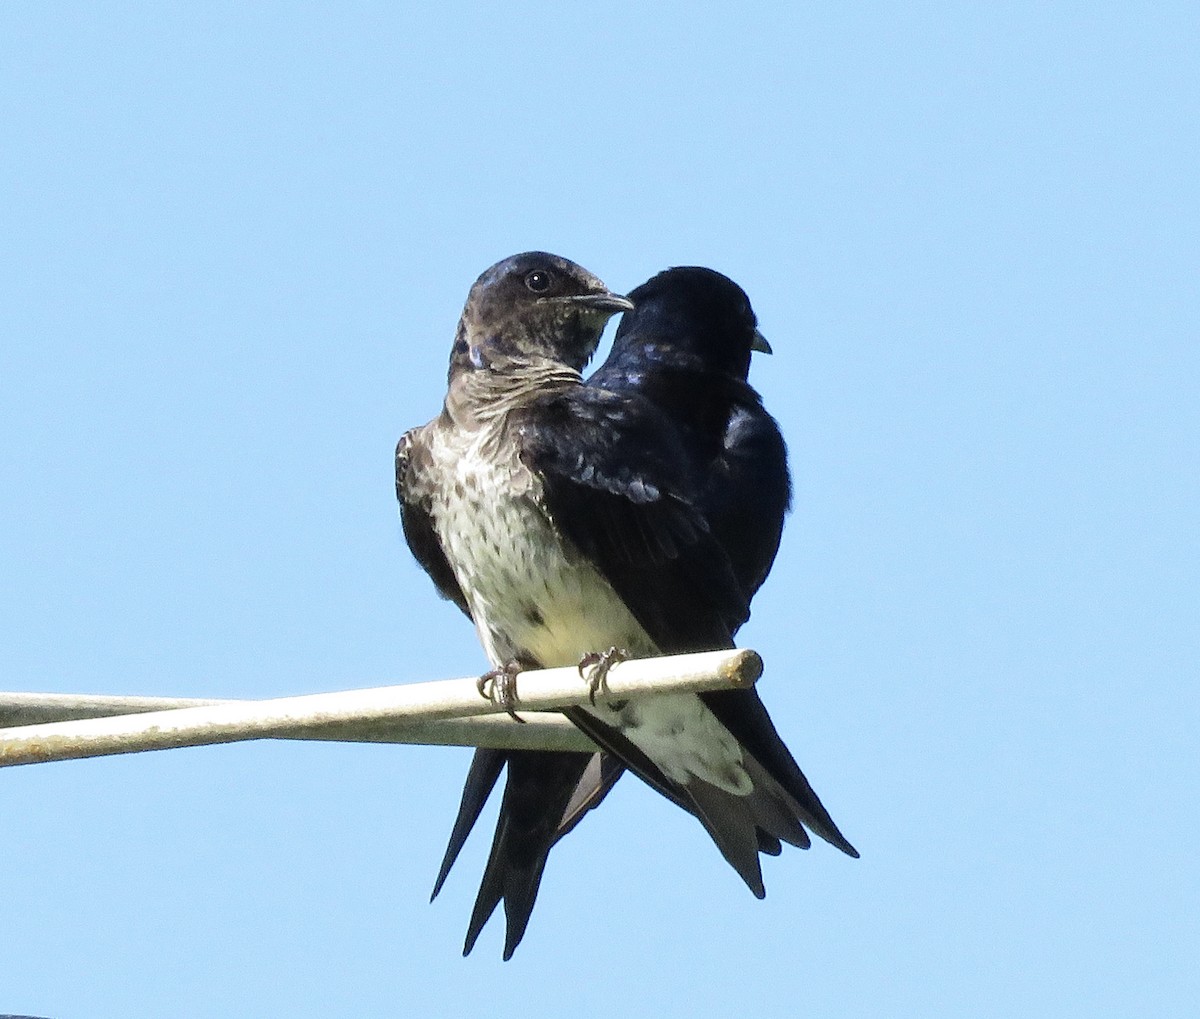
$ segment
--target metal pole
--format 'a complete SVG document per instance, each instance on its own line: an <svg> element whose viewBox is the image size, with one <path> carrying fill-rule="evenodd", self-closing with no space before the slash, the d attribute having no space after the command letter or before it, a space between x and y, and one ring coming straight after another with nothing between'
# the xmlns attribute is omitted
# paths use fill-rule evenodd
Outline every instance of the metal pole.
<svg viewBox="0 0 1200 1019"><path fill-rule="evenodd" d="M332 725L369 724L402 720L426 722L497 713L505 709L479 696L476 678L462 679L264 700L231 702L63 722L0 728L0 766L6 766L283 736L302 737ZM607 676L605 697L614 700L662 694L751 686L763 671L758 653L743 649L627 661L613 666ZM588 686L574 667L522 672L518 679L519 710L538 711L584 704L589 698Z"/></svg>
<svg viewBox="0 0 1200 1019"><path fill-rule="evenodd" d="M478 715L432 721L406 720L368 720L327 724L298 732L287 730L270 733L269 738L317 741L363 742L591 752L596 748L589 738L557 712L528 712L523 710L521 716L525 724L516 724L506 715ZM23 726L233 703L248 703L243 700L145 696L0 692L0 728Z"/></svg>

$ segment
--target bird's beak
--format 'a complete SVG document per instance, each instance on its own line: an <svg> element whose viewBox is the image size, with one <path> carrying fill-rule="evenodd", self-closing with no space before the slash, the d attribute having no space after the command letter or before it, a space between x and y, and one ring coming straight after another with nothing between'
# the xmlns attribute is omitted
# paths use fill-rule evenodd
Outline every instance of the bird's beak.
<svg viewBox="0 0 1200 1019"><path fill-rule="evenodd" d="M751 350L768 354L772 354L773 350L763 334L756 328L751 346Z"/></svg>
<svg viewBox="0 0 1200 1019"><path fill-rule="evenodd" d="M562 299L572 304L591 310L603 311L611 314L632 311L634 306L628 299L611 292L604 292L600 293L580 295L567 297Z"/></svg>

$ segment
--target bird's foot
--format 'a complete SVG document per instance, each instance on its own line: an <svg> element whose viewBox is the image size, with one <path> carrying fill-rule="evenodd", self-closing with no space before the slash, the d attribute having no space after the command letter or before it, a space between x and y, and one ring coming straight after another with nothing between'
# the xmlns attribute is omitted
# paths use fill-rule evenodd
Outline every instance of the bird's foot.
<svg viewBox="0 0 1200 1019"><path fill-rule="evenodd" d="M492 669L480 676L477 681L477 688L481 696L498 704L517 722L526 722L516 714L517 696L517 676L524 669L515 659L509 661L502 666Z"/></svg>
<svg viewBox="0 0 1200 1019"><path fill-rule="evenodd" d="M591 652L583 655L577 666L580 676L588 682L590 704L596 707L597 695L603 691L607 701L608 690L607 679L608 673L613 665L629 660L628 652L613 645L608 650L601 653ZM609 707L616 709L620 707L609 702ZM590 674L585 674L586 669L590 669Z"/></svg>

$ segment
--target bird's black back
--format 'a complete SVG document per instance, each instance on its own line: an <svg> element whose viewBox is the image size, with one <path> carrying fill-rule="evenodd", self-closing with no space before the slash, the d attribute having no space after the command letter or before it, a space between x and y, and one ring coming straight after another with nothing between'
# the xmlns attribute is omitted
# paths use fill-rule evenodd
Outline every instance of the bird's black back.
<svg viewBox="0 0 1200 1019"><path fill-rule="evenodd" d="M761 585L774 561L791 495L786 446L778 426L747 379L751 355L760 339L755 314L743 290L724 275L703 267L677 267L660 273L628 294L635 307L623 316L607 360L589 379L587 385L621 394L635 393L656 405L676 427L701 479L698 506L714 537L723 548L748 600Z"/></svg>

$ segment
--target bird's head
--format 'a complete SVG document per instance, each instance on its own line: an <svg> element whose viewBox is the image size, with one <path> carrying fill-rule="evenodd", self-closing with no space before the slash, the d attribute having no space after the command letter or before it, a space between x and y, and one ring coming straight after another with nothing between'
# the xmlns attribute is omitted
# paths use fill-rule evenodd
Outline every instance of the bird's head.
<svg viewBox="0 0 1200 1019"><path fill-rule="evenodd" d="M485 271L472 286L463 312L451 362L451 372L502 368L506 364L542 359L558 362L580 372L594 354L604 327L611 315L632 309L631 301L610 291L603 282L582 267L562 257L543 252L527 252L506 258Z"/></svg>
<svg viewBox="0 0 1200 1019"><path fill-rule="evenodd" d="M623 317L614 340L614 351L624 344L654 344L667 353L698 359L705 370L725 373L744 380L748 375L751 351L772 352L757 325L757 320L746 293L733 281L715 270L694 266L667 268L628 294L636 309Z"/></svg>

